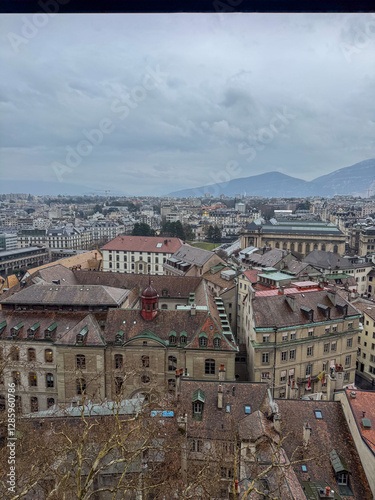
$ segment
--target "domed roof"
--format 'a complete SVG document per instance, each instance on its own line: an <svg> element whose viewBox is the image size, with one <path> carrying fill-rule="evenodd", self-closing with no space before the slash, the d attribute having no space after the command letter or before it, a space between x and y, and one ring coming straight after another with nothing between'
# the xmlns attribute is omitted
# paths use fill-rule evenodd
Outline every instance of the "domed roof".
<svg viewBox="0 0 375 500"><path fill-rule="evenodd" d="M153 288L151 284L150 284L143 290L142 294L142 298L157 298L158 296L157 291Z"/></svg>

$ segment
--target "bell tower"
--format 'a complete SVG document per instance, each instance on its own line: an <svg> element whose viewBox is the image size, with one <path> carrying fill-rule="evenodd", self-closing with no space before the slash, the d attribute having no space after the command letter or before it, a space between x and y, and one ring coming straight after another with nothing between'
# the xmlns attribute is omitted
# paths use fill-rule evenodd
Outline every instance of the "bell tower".
<svg viewBox="0 0 375 500"><path fill-rule="evenodd" d="M148 321L152 320L156 316L158 312L158 301L159 297L156 291L151 285L151 281L149 278L149 284L143 291L141 297L141 314L143 318Z"/></svg>

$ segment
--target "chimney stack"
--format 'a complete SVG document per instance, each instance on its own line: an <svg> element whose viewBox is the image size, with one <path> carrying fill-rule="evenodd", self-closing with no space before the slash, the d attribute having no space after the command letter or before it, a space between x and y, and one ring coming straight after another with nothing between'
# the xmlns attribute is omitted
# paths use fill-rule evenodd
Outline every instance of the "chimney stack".
<svg viewBox="0 0 375 500"><path fill-rule="evenodd" d="M311 434L311 426L307 423L305 423L303 427L303 439L304 447L307 448L307 446L308 446Z"/></svg>
<svg viewBox="0 0 375 500"><path fill-rule="evenodd" d="M224 381L225 379L225 370L226 372L224 364L222 364L220 365L219 374L219 381Z"/></svg>
<svg viewBox="0 0 375 500"><path fill-rule="evenodd" d="M220 384L218 388L218 408L221 409L223 408L223 394L222 385Z"/></svg>
<svg viewBox="0 0 375 500"><path fill-rule="evenodd" d="M273 418L274 431L275 430L279 435L281 432L281 418L279 414L277 413L276 413Z"/></svg>

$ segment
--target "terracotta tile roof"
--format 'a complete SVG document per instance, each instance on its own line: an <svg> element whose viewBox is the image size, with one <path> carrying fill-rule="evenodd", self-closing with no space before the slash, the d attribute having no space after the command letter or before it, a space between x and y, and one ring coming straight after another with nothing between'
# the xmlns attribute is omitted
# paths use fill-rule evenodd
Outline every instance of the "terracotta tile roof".
<svg viewBox="0 0 375 500"><path fill-rule="evenodd" d="M164 253L174 254L184 242L178 238L162 237L125 236L118 236L103 246L101 250L120 251L134 251L141 252Z"/></svg>
<svg viewBox="0 0 375 500"><path fill-rule="evenodd" d="M0 287L0 293L2 293L2 290L7 288L10 289L15 286L19 284L19 281L16 275L14 274L3 279L3 282Z"/></svg>
<svg viewBox="0 0 375 500"><path fill-rule="evenodd" d="M325 481L334 491L339 491L330 458L330 453L334 450L344 459L351 472L350 477L350 484L354 494L345 498L369 500L373 498L352 437L348 428L340 402L322 401L277 400L281 419L282 436L286 436L283 445L290 460L306 460L307 472L303 472L300 463L293 466L295 473L300 481ZM303 427L306 422L311 426L311 436L306 452L303 446ZM316 419L315 410L321 411L322 419Z"/></svg>
<svg viewBox="0 0 375 500"><path fill-rule="evenodd" d="M39 270L32 274L27 280L27 284L36 282L42 280L47 283L52 283L52 280L60 280L60 285L74 285L78 283L72 270L59 263L55 264Z"/></svg>
<svg viewBox="0 0 375 500"><path fill-rule="evenodd" d="M258 274L262 271L255 269L251 269L253 270L248 270L243 273L249 280L252 284L255 284L257 282L257 278Z"/></svg>
<svg viewBox="0 0 375 500"><path fill-rule="evenodd" d="M237 429L237 425L248 416L245 412L245 405L250 406L253 412L268 406L267 389L267 384L263 383L259 383L220 381L203 381L191 380L187 378L182 378L180 390L180 403L181 411L187 413L188 419L188 437L213 438L226 440L229 436L233 439L233 424ZM202 421L196 421L192 419L192 399L193 393L199 389L204 392L205 398ZM222 386L223 394L223 408L219 410L217 406L218 400L218 389L220 384ZM227 405L230 405L230 411L226 412ZM233 395L233 386L235 389Z"/></svg>
<svg viewBox="0 0 375 500"><path fill-rule="evenodd" d="M77 345L77 334L87 330L87 332L84 338L83 345L86 347L91 347L106 346L103 338L101 329L97 321L94 316L90 314L86 316L78 323L72 328L63 332L57 334L55 345Z"/></svg>
<svg viewBox="0 0 375 500"><path fill-rule="evenodd" d="M349 389L346 389L346 394L358 428L363 440L373 453L375 456L375 392L371 391L365 391ZM371 420L371 428L369 429L364 428L362 421L362 417ZM351 398L350 393L355 392L356 396L355 398ZM363 417L363 412L365 412L365 417Z"/></svg>
<svg viewBox="0 0 375 500"><path fill-rule="evenodd" d="M9 297L0 300L2 304L29 304L78 305L94 305L118 307L124 302L130 290L121 289L99 285L52 285L33 285L23 289Z"/></svg>
<svg viewBox="0 0 375 500"><path fill-rule="evenodd" d="M133 289L135 286L141 292L144 288L148 286L149 280L149 275L130 274L124 273L86 271L73 271L78 283L88 285L96 285L98 284L120 288ZM158 292L162 300L163 296L171 298L188 298L190 292L194 292L203 279L199 277L159 276L155 275L151 277L152 285Z"/></svg>
<svg viewBox="0 0 375 500"><path fill-rule="evenodd" d="M287 295L261 296L256 296L253 302L254 315L256 328L263 328L272 327L276 325L280 328L284 327L307 324L311 323L311 320L307 318L301 309L303 307L313 310L313 322L325 321L327 320L318 306L320 304L330 307L330 319L332 320L345 318L347 316L354 316L359 314L357 310L349 303L342 298L337 298L338 303L347 305L347 315L344 314L343 310L332 304L325 290L319 291L311 291L307 293L297 293L293 294L296 305L296 311L292 310L287 301Z"/></svg>

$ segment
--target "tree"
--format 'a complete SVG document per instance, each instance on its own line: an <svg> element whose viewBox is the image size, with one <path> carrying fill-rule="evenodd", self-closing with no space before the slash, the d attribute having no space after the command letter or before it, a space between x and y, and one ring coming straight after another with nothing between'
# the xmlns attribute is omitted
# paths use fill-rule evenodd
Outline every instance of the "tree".
<svg viewBox="0 0 375 500"><path fill-rule="evenodd" d="M155 230L154 230L146 223L135 223L132 231L132 235L135 236L154 236L155 234Z"/></svg>

